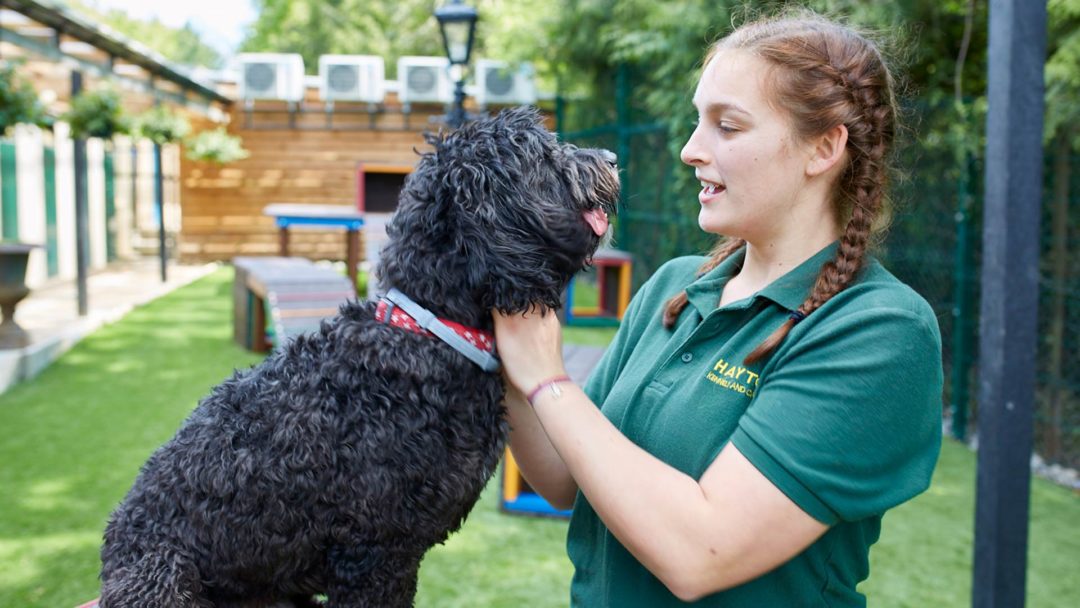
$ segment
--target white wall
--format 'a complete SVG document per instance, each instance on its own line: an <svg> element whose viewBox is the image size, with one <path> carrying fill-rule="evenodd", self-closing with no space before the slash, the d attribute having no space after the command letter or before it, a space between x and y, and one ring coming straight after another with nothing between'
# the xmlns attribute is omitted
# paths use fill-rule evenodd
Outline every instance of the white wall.
<svg viewBox="0 0 1080 608"><path fill-rule="evenodd" d="M47 280L46 225L43 134L38 127L26 125L19 125L12 130L16 153L17 210L19 241L42 246L32 252L27 270L27 284L32 288Z"/></svg>
<svg viewBox="0 0 1080 608"><path fill-rule="evenodd" d="M69 135L70 129L66 123L57 122L54 127L54 141L56 165L57 229L59 272L59 277L69 279L76 277L75 220L75 208L73 142Z"/></svg>

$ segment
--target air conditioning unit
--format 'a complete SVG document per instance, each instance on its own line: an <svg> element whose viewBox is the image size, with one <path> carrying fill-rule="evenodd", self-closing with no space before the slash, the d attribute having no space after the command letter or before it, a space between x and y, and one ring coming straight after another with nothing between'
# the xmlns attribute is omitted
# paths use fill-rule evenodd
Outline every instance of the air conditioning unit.
<svg viewBox="0 0 1080 608"><path fill-rule="evenodd" d="M449 60L443 57L426 57L407 56L399 58L397 66L398 90L399 100L403 103L449 103L452 99L452 85L448 76Z"/></svg>
<svg viewBox="0 0 1080 608"><path fill-rule="evenodd" d="M238 56L241 71L239 86L240 97L245 100L282 100L295 102L302 101L304 94L304 66L302 57L298 54L258 53L243 53Z"/></svg>
<svg viewBox="0 0 1080 608"><path fill-rule="evenodd" d="M481 59L476 62L476 101L482 108L491 105L519 105L536 103L537 97L534 80L534 70L530 63L522 63L514 70L507 62L494 60Z"/></svg>
<svg viewBox="0 0 1080 608"><path fill-rule="evenodd" d="M371 103L382 102L384 94L384 61L382 57L362 55L322 55L319 60L319 68L320 98L325 101L343 100L348 101L361 101Z"/></svg>

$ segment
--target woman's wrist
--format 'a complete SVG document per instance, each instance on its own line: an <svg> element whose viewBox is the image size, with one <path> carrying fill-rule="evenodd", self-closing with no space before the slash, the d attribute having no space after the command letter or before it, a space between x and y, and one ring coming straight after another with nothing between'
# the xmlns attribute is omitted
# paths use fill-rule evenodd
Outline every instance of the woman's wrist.
<svg viewBox="0 0 1080 608"><path fill-rule="evenodd" d="M551 376L539 381L527 392L523 391L526 401L531 405L535 405L537 399L543 395L549 393L557 398L563 393L560 384L574 382L569 376L564 373Z"/></svg>

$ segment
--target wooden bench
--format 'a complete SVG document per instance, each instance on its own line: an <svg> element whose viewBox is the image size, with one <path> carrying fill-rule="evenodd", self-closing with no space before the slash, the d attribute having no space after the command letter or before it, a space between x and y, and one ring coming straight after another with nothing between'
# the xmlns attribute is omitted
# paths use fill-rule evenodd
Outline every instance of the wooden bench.
<svg viewBox="0 0 1080 608"><path fill-rule="evenodd" d="M233 259L235 273L233 293L234 307L234 340L252 351L264 352L292 337L317 330L322 320L337 314L341 304L356 297L355 287L348 278L329 268L319 266L306 259L289 257L238 257ZM267 326L272 328L272 341L268 339Z"/></svg>

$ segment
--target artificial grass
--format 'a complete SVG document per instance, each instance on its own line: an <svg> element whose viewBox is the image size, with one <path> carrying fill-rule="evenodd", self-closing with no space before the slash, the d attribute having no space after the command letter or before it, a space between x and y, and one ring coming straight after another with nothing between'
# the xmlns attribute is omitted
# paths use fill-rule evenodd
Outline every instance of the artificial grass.
<svg viewBox="0 0 1080 608"><path fill-rule="evenodd" d="M235 368L249 366L260 359L235 345L231 338L231 270L225 269L143 307L87 338L37 378L0 396L0 606L27 608L72 606L97 596L98 547L108 514L126 492L145 458L171 435L196 402ZM422 564L417 606L424 608L464 607L566 606L571 568L564 550L566 522L505 515L497 511L498 483L495 477L460 532L429 553ZM886 516L882 539L871 552L872 576L863 587L874 607L957 606L969 605L975 457L963 447L947 441L931 490ZM1036 479L1033 490L1028 606L1080 605L1080 590L1074 584L1075 563L1080 563L1080 499L1070 492ZM606 344L614 331L570 327L564 336L568 343Z"/></svg>
<svg viewBox="0 0 1080 608"><path fill-rule="evenodd" d="M0 503L0 607L70 607L96 597L101 534L110 511L126 493L142 463L156 447L168 439L201 397L237 367L245 367L261 359L231 342L231 271L220 272L131 312L127 317L90 335L31 382L19 384L0 398L0 487L5 497Z"/></svg>

